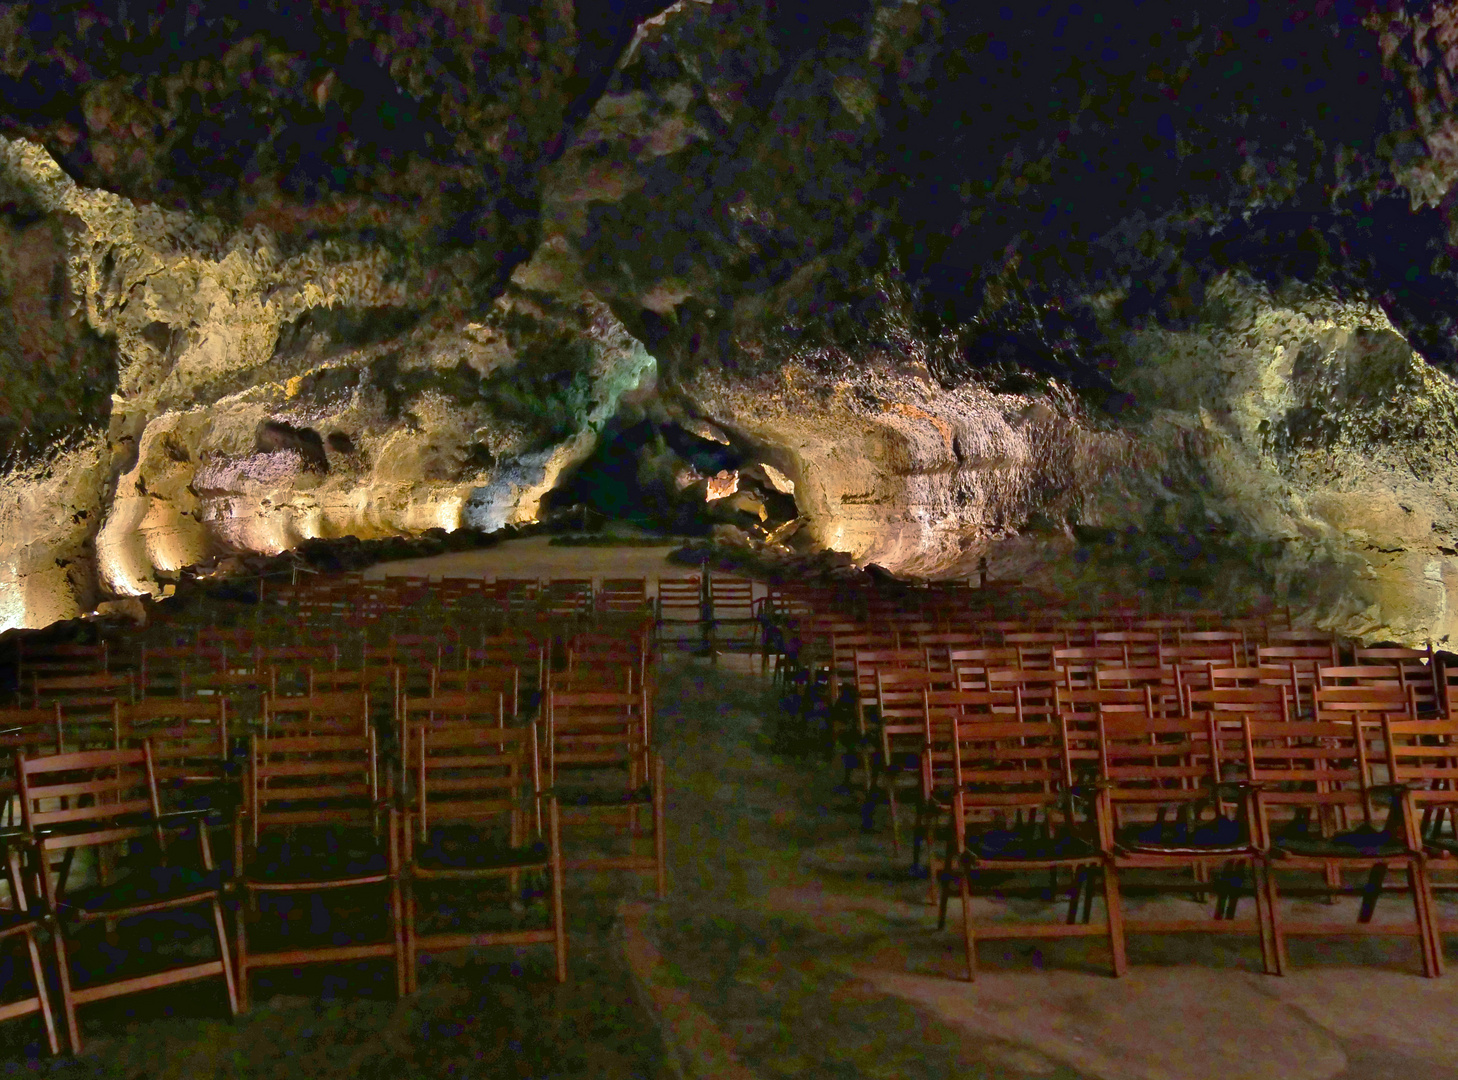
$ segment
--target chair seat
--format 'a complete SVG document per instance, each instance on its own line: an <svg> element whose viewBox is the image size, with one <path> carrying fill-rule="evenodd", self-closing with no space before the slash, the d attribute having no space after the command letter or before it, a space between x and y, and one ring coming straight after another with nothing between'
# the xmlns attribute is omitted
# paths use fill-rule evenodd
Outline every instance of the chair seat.
<svg viewBox="0 0 1458 1080"><path fill-rule="evenodd" d="M1163 822L1129 827L1120 831L1117 838L1118 847L1128 852L1159 855L1210 854L1248 854L1254 851L1245 829L1238 821L1223 816L1193 825L1182 822Z"/></svg>
<svg viewBox="0 0 1458 1080"><path fill-rule="evenodd" d="M386 875L389 868L387 855L382 842L363 830L301 829L290 835L272 835L264 837L258 848L245 862L246 878L260 884L320 883Z"/></svg>
<svg viewBox="0 0 1458 1080"><path fill-rule="evenodd" d="M432 829L424 843L418 841L414 851L414 864L425 870L479 870L542 866L548 865L549 855L547 844L540 842L514 847L469 827L442 827Z"/></svg>
<svg viewBox="0 0 1458 1080"><path fill-rule="evenodd" d="M996 829L968 836L966 861L1026 861L1030 862L1088 860L1099 859L1099 851L1095 845L1079 836L1065 833L1051 836L1023 831Z"/></svg>
<svg viewBox="0 0 1458 1080"><path fill-rule="evenodd" d="M653 796L651 786L644 785L634 789L621 789L617 788L564 790L558 788L554 792L559 804L565 807L604 807L626 805L651 804Z"/></svg>
<svg viewBox="0 0 1458 1080"><path fill-rule="evenodd" d="M59 902L61 909L70 908L87 913L118 912L133 908L168 902L180 902L190 899L202 900L215 896L222 884L222 876L219 870L206 871L180 866L151 866L132 870L115 882L104 886L95 886L66 894Z"/></svg>
<svg viewBox="0 0 1458 1080"><path fill-rule="evenodd" d="M1278 854L1319 858L1391 858L1411 854L1405 845L1390 834L1365 826L1326 838L1316 834L1303 833L1280 836L1273 839L1272 848Z"/></svg>

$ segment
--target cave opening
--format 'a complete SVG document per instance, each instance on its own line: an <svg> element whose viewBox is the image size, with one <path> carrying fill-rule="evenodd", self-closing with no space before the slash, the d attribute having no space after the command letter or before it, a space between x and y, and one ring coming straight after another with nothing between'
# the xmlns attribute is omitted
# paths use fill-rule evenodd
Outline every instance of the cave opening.
<svg viewBox="0 0 1458 1080"><path fill-rule="evenodd" d="M718 439L692 431L678 422L643 419L611 422L601 434L595 452L542 502L546 516L571 520L574 511L586 527L602 529L618 522L650 534L701 537L732 529L760 539L797 516L794 498L778 490L752 452L731 443L723 434L705 426Z"/></svg>

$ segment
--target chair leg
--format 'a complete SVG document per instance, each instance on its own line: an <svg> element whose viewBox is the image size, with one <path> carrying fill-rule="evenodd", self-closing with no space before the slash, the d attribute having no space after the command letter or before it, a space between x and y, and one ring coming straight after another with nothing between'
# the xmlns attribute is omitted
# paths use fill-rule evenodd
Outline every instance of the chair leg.
<svg viewBox="0 0 1458 1080"><path fill-rule="evenodd" d="M39 951L33 930L27 930L24 935L36 988L37 997L50 1051L54 1055L60 1052L59 1038L51 1005L45 972L41 960Z"/></svg>
<svg viewBox="0 0 1458 1080"><path fill-rule="evenodd" d="M393 958L396 980L397 998L404 998L408 992L409 975L406 963L406 939L402 909L401 883L399 877L395 875L390 882L390 919L392 927L394 951Z"/></svg>
<svg viewBox="0 0 1458 1080"><path fill-rule="evenodd" d="M1386 864L1378 863L1370 868L1367 882L1364 888L1358 919L1358 924L1365 924L1370 923L1380 896L1383 884L1388 868Z"/></svg>
<svg viewBox="0 0 1458 1080"><path fill-rule="evenodd" d="M885 778L886 784L886 793L888 802L892 828L892 836L893 856L900 857L900 847L898 813L898 809L895 788L895 779L893 775L887 774Z"/></svg>
<svg viewBox="0 0 1458 1080"><path fill-rule="evenodd" d="M407 875L403 887L404 959L403 963L406 994L413 994L418 991L417 910L417 905L414 880Z"/></svg>
<svg viewBox="0 0 1458 1080"><path fill-rule="evenodd" d="M1086 867L1079 867L1075 870L1073 883L1070 892L1068 909L1066 921L1068 925L1075 925L1078 919L1079 903L1083 894L1087 871Z"/></svg>
<svg viewBox="0 0 1458 1080"><path fill-rule="evenodd" d="M1112 865L1106 863L1102 869L1108 933L1114 978L1121 977L1127 972L1127 962L1122 904L1115 870Z"/></svg>
<svg viewBox="0 0 1458 1080"><path fill-rule="evenodd" d="M235 979L240 1013L246 1013L250 1008L247 944L247 916L255 900L252 896L237 896L236 901L235 936L236 942Z"/></svg>
<svg viewBox="0 0 1458 1080"><path fill-rule="evenodd" d="M1413 898L1415 917L1418 923L1419 937L1422 945L1423 975L1431 978L1441 976L1443 972L1443 963L1441 938L1437 931L1427 878L1423 867L1415 861L1410 861L1407 868L1409 887Z"/></svg>
<svg viewBox="0 0 1458 1080"><path fill-rule="evenodd" d="M1267 870L1259 860L1252 860L1250 866L1253 881L1254 901L1257 913L1258 929L1262 954L1263 970L1265 974L1279 974L1278 965L1276 961L1268 893L1266 881Z"/></svg>
<svg viewBox="0 0 1458 1080"><path fill-rule="evenodd" d="M69 970L69 963L62 929L57 923L54 927L54 943L59 981L61 992L63 1013L66 1024L68 1037L72 1053L77 1055L81 1054L81 1040Z"/></svg>
<svg viewBox="0 0 1458 1080"><path fill-rule="evenodd" d="M661 757L654 757L653 790L653 838L655 853L655 881L658 900L663 900L667 896L665 806L665 793L664 789L665 767Z"/></svg>
<svg viewBox="0 0 1458 1080"><path fill-rule="evenodd" d="M975 953L975 945L972 921L970 886L969 880L970 874L964 870L960 877L960 884L964 929L965 958L967 973L967 980L971 982L975 981L976 958Z"/></svg>
<svg viewBox="0 0 1458 1080"><path fill-rule="evenodd" d="M228 940L220 899L215 895L210 902L213 914L214 924L230 1013L235 1018L239 1012L239 1006L231 952Z"/></svg>
<svg viewBox="0 0 1458 1080"><path fill-rule="evenodd" d="M1267 904L1271 928L1273 952L1275 963L1274 974L1283 976L1290 965L1284 935L1281 925L1278 888L1273 867L1268 862L1264 868L1264 877L1266 886Z"/></svg>
<svg viewBox="0 0 1458 1080"><path fill-rule="evenodd" d="M560 826L558 809L555 799L551 804L549 817L551 864L551 897L553 925L555 930L554 948L557 982L564 983L567 977L567 944L563 902L563 871L560 847Z"/></svg>

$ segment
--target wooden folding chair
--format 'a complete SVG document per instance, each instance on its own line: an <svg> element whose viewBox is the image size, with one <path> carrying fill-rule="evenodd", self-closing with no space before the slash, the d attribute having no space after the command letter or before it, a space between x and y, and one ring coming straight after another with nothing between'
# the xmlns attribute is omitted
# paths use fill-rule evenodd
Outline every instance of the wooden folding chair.
<svg viewBox="0 0 1458 1080"><path fill-rule="evenodd" d="M245 797L235 825L235 885L240 898L237 926L239 999L244 1009L249 1005L249 973L255 969L388 958L393 962L397 994L406 993L397 811L381 788L374 730L360 733L310 736L252 736ZM386 917L387 926L374 933L346 933L331 925L328 937L298 941L289 914L298 893L328 898L340 890L367 889L383 894L375 910ZM277 930L277 940L269 941L264 935L269 928Z"/></svg>
<svg viewBox="0 0 1458 1080"><path fill-rule="evenodd" d="M667 894L664 772L662 759L651 747L646 696L642 693L552 691L548 693L545 728L549 783L568 822L585 819L588 823L625 829L631 838L639 835L639 811L646 808L651 811L653 854L582 856L567 859L567 868L653 870L659 899Z"/></svg>
<svg viewBox="0 0 1458 1080"><path fill-rule="evenodd" d="M1209 714L1159 716L1148 709L1116 711L1100 707L1097 711L1100 794L1105 810L1097 817L1105 829L1102 845L1122 877L1124 871L1189 869L1193 872L1196 892L1204 893L1204 883L1214 878L1216 903L1212 919L1156 919L1126 923L1125 933L1244 933L1259 936L1265 972L1275 974L1274 933L1268 906L1264 859L1254 831L1254 790L1247 784L1225 779L1221 762L1243 757L1241 739L1234 733L1222 733ZM1247 871L1251 878L1256 910L1255 921L1236 921L1236 911Z"/></svg>
<svg viewBox="0 0 1458 1080"><path fill-rule="evenodd" d="M166 832L199 816L188 812L161 813L150 746L139 749L87 751L34 758L16 757L24 830L34 850L33 874L46 909L54 916L54 939L63 1010L72 1051L81 1052L81 1036L76 1016L77 1006L179 983L221 976L232 1016L239 1007L221 905L221 879L214 869L207 828L197 828L201 870L169 862ZM74 971L71 959L82 938L82 928L100 921L134 943L127 956L152 952L145 933L118 925L123 919L192 907L210 908L211 932L220 958L201 962L192 958L169 969L139 974L114 960L105 975L78 987L72 983L78 973L97 974L94 964ZM49 872L52 855L83 849L97 851L96 867L122 866L122 873L83 888L70 890ZM149 849L143 858L133 853L124 859L100 857L100 851L137 842Z"/></svg>
<svg viewBox="0 0 1458 1080"><path fill-rule="evenodd" d="M874 697L877 714L875 734L878 744L871 790L868 794L863 823L868 832L873 825L874 806L883 795L890 811L894 854L900 855L900 827L897 798L898 781L911 784L920 791L923 778L920 758L924 749L925 723L925 696L928 691L954 690L955 681L952 673L876 666ZM911 650L911 656L921 656L917 650Z"/></svg>
<svg viewBox="0 0 1458 1080"><path fill-rule="evenodd" d="M2 820L5 826L16 826L19 821L18 783L14 769L14 759L17 752L27 756L62 753L61 720L58 705L47 708L0 708L0 799L4 799Z"/></svg>
<svg viewBox="0 0 1458 1080"><path fill-rule="evenodd" d="M716 660L718 651L726 645L733 644L737 650L752 654L758 650L759 637L762 627L753 595L754 586L752 581L710 572L707 576L707 630L711 657ZM724 632L749 630L748 637Z"/></svg>
<svg viewBox="0 0 1458 1080"><path fill-rule="evenodd" d="M150 739L155 774L162 806L165 810L197 810L223 814L222 824L230 823L240 795L237 780L228 774L230 754L226 699L186 700L159 698L116 707L118 740L123 747L135 747Z"/></svg>
<svg viewBox="0 0 1458 1080"><path fill-rule="evenodd" d="M675 647L681 646L685 640L692 640L696 649L708 647L709 643L702 583L698 576L683 578L659 578L655 603L656 624L656 645L660 650L670 640ZM691 637L686 639L676 635L686 630L692 630Z"/></svg>
<svg viewBox="0 0 1458 1080"><path fill-rule="evenodd" d="M1383 717L1384 758L1390 782L1401 790L1404 801L1403 823L1406 828L1408 847L1424 851L1430 876L1438 871L1451 872L1458 867L1458 718L1399 718L1390 714ZM1436 905L1431 905L1438 957L1442 956L1442 935L1458 932L1458 921L1442 918ZM1451 889L1453 884L1447 881L1443 887Z"/></svg>
<svg viewBox="0 0 1458 1080"><path fill-rule="evenodd" d="M1096 820L1101 806L1096 800L1088 813L1078 813L1062 728L1055 711L1033 719L1024 711L1020 687L1014 694L1015 712L967 711L951 713L954 784L951 817L952 830L942 876L938 927L944 928L953 879L960 885L968 980L976 975L975 939L1105 935L1109 942L1115 976L1126 970L1121 905L1115 871L1098 846L1104 827ZM972 883L977 874L1067 870L1073 878L1069 917L1065 924L1030 923L1000 919L977 922L972 911ZM1101 874L1107 915L1103 926L1084 924L1076 919L1079 896Z"/></svg>
<svg viewBox="0 0 1458 1080"><path fill-rule="evenodd" d="M1369 934L1417 937L1425 976L1441 975L1442 958L1435 931L1431 893L1423 851L1411 843L1402 790L1372 783L1370 740L1382 738L1384 714L1352 711L1340 719L1329 719L1318 692L1317 719L1299 718L1276 723L1243 717L1247 777L1256 787L1257 835L1271 870L1308 870L1329 876L1325 892L1348 892L1365 898L1356 924L1324 922L1289 923L1281 915L1275 872L1266 873L1278 974L1288 967L1286 935L1340 936ZM1414 909L1413 928L1370 922L1383 877L1393 868L1406 871ZM1332 887L1328 870L1333 863L1344 869L1368 871L1368 882L1356 890ZM1389 805L1385 816L1374 809L1379 800ZM1350 828L1352 816L1361 823Z"/></svg>
<svg viewBox="0 0 1458 1080"><path fill-rule="evenodd" d="M566 932L563 910L559 811L555 797L542 790L536 727L406 724L406 767L414 782L404 821L406 989L416 990L418 954L474 946L549 943L554 946L557 981L566 981ZM421 888L505 878L514 892L522 875L545 876L549 924L544 928L509 928L421 930L417 907Z"/></svg>

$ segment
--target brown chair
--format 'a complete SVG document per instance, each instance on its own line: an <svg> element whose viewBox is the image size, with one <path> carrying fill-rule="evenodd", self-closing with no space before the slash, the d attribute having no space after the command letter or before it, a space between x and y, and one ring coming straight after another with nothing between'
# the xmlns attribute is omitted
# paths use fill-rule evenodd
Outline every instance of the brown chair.
<svg viewBox="0 0 1458 1080"><path fill-rule="evenodd" d="M711 572L708 574L706 623L711 658L717 659L719 649L732 645L735 651L754 653L758 650L759 635L762 628L753 594L753 581Z"/></svg>
<svg viewBox="0 0 1458 1080"><path fill-rule="evenodd" d="M253 736L244 802L235 825L235 884L240 900L237 925L239 999L243 1008L249 1005L249 973L255 969L388 958L393 962L397 994L405 994L405 978L398 817L380 782L374 732L368 729L362 733L281 737ZM354 934L355 940L342 943L337 931L327 940L297 940L287 916L298 893L328 897L340 890L364 890L383 895L367 908L387 917L387 926ZM278 940L262 942L273 948L259 950L260 937L270 928L278 930Z"/></svg>
<svg viewBox="0 0 1458 1080"><path fill-rule="evenodd" d="M34 847L32 870L47 911L54 915L54 939L64 1015L73 1052L81 1052L81 1036L76 1016L76 1007L118 996L217 976L223 979L230 1013L236 1016L238 1005L221 904L221 879L214 867L206 828L197 828L201 869L179 866L168 860L167 831L197 818L193 813L161 813L151 750L145 743L141 749L87 751L35 758L18 757L16 762L25 831ZM104 921L110 930L122 919L190 907L210 908L212 933L220 958L203 962L192 958L165 971L142 973L111 971L81 987L73 986L72 956L86 925ZM103 877L97 884L70 891L49 872L53 854L92 848ZM102 857L100 852L135 842L151 849L146 856ZM125 933L135 941L135 953L151 951L145 939L134 929ZM120 866L119 875L105 875L106 868Z"/></svg>
<svg viewBox="0 0 1458 1080"><path fill-rule="evenodd" d="M707 648L709 642L701 580L695 576L686 578L662 578L658 579L655 605L656 623L656 645L660 650L669 642L679 648L686 641L692 641L695 649ZM686 631L690 632L688 639L680 636Z"/></svg>
<svg viewBox="0 0 1458 1080"><path fill-rule="evenodd" d="M1458 719L1402 718L1390 715L1383 718L1383 740L1389 780L1403 790L1404 806L1403 823L1406 827L1408 846L1424 852L1430 872L1452 872L1458 865ZM1458 921L1441 918L1436 905L1432 905L1434 937L1441 957L1442 935L1458 933Z"/></svg>
<svg viewBox="0 0 1458 1080"><path fill-rule="evenodd" d="M986 711L952 713L953 786L950 834L942 877L938 927L944 929L953 880L960 886L968 980L975 978L975 937L1054 937L1104 935L1108 938L1116 977L1126 971L1121 904L1115 872L1100 850L1099 841L1104 830L1096 819L1101 804L1095 801L1090 812L1080 814L1071 783L1071 769L1057 712L1033 720L1024 713L1021 688L1017 689L1014 713ZM1068 921L1061 924L1031 924L1001 920L976 922L972 909L972 883L979 873L1014 874L1034 871L1068 871L1073 879ZM1101 875L1107 913L1104 926L1083 924L1076 919L1079 896Z"/></svg>
<svg viewBox="0 0 1458 1080"><path fill-rule="evenodd" d="M925 696L928 691L955 689L955 677L950 671L930 672L925 670L878 667L875 672L875 700L878 713L876 735L879 744L872 785L865 808L863 827L871 829L875 803L883 796L889 807L892 826L893 854L900 855L900 827L897 796L898 782L911 785L919 792L922 785L921 756L925 748ZM922 655L913 649L914 657Z"/></svg>
<svg viewBox="0 0 1458 1080"><path fill-rule="evenodd" d="M582 856L568 859L567 868L653 870L658 897L666 896L665 772L661 757L652 750L645 693L553 691L549 692L545 720L549 783L569 826L576 820L615 829L625 829L631 839L640 835L640 814L645 808L651 813L653 854Z"/></svg>
<svg viewBox="0 0 1458 1080"><path fill-rule="evenodd" d="M1370 740L1382 738L1383 724L1391 719L1378 712L1365 716L1358 712L1341 719L1295 719L1275 723L1243 716L1247 779L1256 786L1257 835L1271 871L1266 874L1278 974L1289 967L1284 939L1290 934L1337 936L1361 934L1404 935L1418 938L1424 975L1441 975L1442 957L1434 930L1433 903L1422 849L1413 845L1405 820L1403 790L1372 783ZM1312 922L1289 924L1281 915L1276 875L1277 871L1306 870L1329 876L1323 893L1346 892L1364 896L1357 923ZM1415 914L1411 929L1369 921L1385 875L1393 869L1406 871ZM1331 883L1329 870L1333 863L1343 870L1366 870L1369 878L1363 888L1352 890Z"/></svg>
<svg viewBox="0 0 1458 1080"><path fill-rule="evenodd" d="M566 933L563 912L559 811L554 797L542 791L536 725L497 728L456 724L440 726L407 723L405 761L412 778L412 794L404 818L404 910L407 990L417 989L417 954L474 946L548 943L554 946L557 981L566 981ZM546 878L548 925L544 928L449 929L421 931L417 907L422 890L506 878L512 892L523 875Z"/></svg>
<svg viewBox="0 0 1458 1080"><path fill-rule="evenodd" d="M162 806L166 810L203 810L224 814L224 824L230 821L238 799L238 784L228 773L229 756L227 699L195 700L155 698L129 705L117 705L117 733L121 746L138 746L147 740L151 742L153 766Z"/></svg>
<svg viewBox="0 0 1458 1080"><path fill-rule="evenodd" d="M1104 808L1098 819L1105 828L1102 845L1118 872L1191 869L1195 893L1203 895L1213 874L1216 901L1213 918L1149 920L1125 925L1126 933L1243 932L1258 936L1266 973L1277 972L1262 853L1254 831L1254 791L1249 785L1228 780L1221 766L1244 755L1239 735L1219 730L1211 714L1160 716L1146 709L1115 711L1100 707L1097 712L1100 794ZM1257 916L1253 922L1237 923L1234 916L1249 872Z"/></svg>

